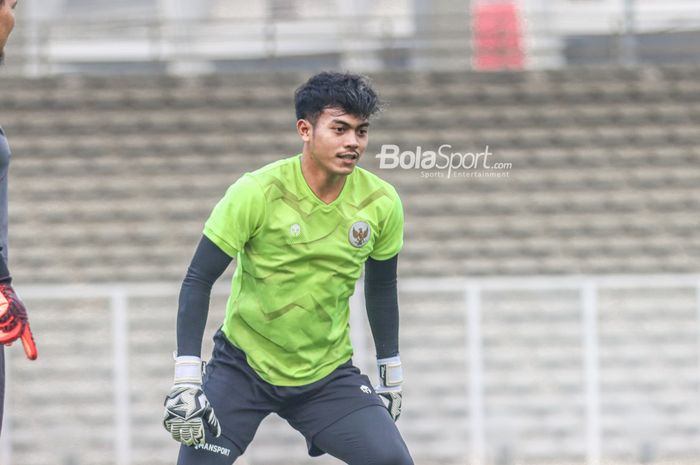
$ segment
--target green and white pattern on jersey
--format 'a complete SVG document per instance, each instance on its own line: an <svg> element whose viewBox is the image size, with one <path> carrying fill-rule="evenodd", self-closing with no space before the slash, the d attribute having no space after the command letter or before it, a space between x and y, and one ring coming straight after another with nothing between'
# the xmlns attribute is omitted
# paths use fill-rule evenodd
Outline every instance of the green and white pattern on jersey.
<svg viewBox="0 0 700 465"><path fill-rule="evenodd" d="M323 203L308 186L301 172L301 154L268 165L244 176L234 183L215 207L205 225L204 234L228 254L237 259L223 330L229 340L247 354L248 362L265 381L277 386L300 386L320 380L352 356L349 334L349 299L368 256L378 260L389 259L399 252L403 243L403 209L398 195L392 186L366 170L356 167L347 178L341 194L330 204Z"/></svg>

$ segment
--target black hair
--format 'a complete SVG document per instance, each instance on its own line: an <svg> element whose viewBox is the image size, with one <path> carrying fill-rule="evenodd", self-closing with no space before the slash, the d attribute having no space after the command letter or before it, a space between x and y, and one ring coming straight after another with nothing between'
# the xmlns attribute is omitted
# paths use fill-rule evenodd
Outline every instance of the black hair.
<svg viewBox="0 0 700 465"><path fill-rule="evenodd" d="M314 125L325 108L339 108L351 115L366 119L380 111L381 105L378 96L372 88L368 78L357 74L333 72L322 72L313 76L305 83L295 90L295 107L297 119L307 119Z"/></svg>

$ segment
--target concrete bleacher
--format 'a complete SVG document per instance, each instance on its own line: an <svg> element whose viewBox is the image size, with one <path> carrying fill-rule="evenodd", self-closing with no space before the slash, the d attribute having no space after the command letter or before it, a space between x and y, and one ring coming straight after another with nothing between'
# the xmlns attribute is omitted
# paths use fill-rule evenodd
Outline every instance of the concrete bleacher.
<svg viewBox="0 0 700 465"><path fill-rule="evenodd" d="M594 274L697 273L700 268L700 90L696 68L673 67L629 70L606 69L516 73L406 73L373 75L379 92L390 104L373 125L363 165L396 185L406 210L406 243L399 263L402 278ZM6 78L0 88L0 119L13 149L10 189L10 266L18 287L42 284L180 282L210 209L240 174L301 150L295 131L292 92L306 75L254 76L157 77L61 77L33 80ZM585 456L583 353L579 303L574 292L483 294L484 398L487 457L491 463L583 463ZM618 464L670 459L678 463L699 453L697 326L693 290L654 291L602 291L599 312L603 454ZM77 297L77 306L35 297L28 299L42 358L27 365L15 346L11 350L11 412L32 411L31 416L12 415L13 464L110 465L112 403L109 301ZM463 464L470 451L467 330L462 292L402 294L402 351L408 379L402 430L419 464ZM172 464L176 447L159 426L162 398L170 383L176 297L132 298L128 304L133 464ZM423 178L418 170L379 170L375 157L382 144L396 144L403 150L434 150L447 143L457 152L480 152L488 145L495 161L513 163L507 178ZM305 460L302 437L272 417L254 442L246 459L252 465L281 463L292 454L301 463L339 463L331 459ZM224 295L213 299L208 336L221 320ZM366 340L368 359L358 363L370 368L373 349ZM35 435L51 438L37 445ZM51 402L58 390L62 402Z"/></svg>
<svg viewBox="0 0 700 465"><path fill-rule="evenodd" d="M696 270L700 251L695 213L700 205L696 187L700 178L700 134L695 127L700 119L700 87L689 70L670 69L587 71L583 77L572 72L481 75L445 74L377 75L377 86L390 105L374 126L364 165L376 171L378 153L382 144L397 144L403 150L435 150L444 143L457 152L483 151L488 144L495 160L514 165L507 178L425 179L416 171L388 170L380 174L396 184L406 204L407 244L401 263L403 275L474 275L655 272L688 272ZM210 208L239 174L300 150L291 103L292 90L304 77L297 74L255 77L221 76L187 79L147 77L129 78L90 78L68 77L31 81L10 79L0 92L3 122L13 147L12 201L13 249L23 251L12 256L13 272L25 282L70 281L179 280Z"/></svg>

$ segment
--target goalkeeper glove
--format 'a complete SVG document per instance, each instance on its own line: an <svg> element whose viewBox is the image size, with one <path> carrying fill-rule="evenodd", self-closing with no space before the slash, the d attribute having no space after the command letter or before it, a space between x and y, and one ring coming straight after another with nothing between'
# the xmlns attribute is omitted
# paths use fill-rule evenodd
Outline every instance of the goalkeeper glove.
<svg viewBox="0 0 700 465"><path fill-rule="evenodd" d="M21 339L26 356L31 360L35 360L38 355L36 347L28 320L26 309L22 301L17 295L9 282L0 282L0 344L5 344L9 345L17 339Z"/></svg>
<svg viewBox="0 0 700 465"><path fill-rule="evenodd" d="M193 356L176 356L174 383L164 402L165 409L163 421L163 425L175 440L189 446L196 445L203 445L205 441L205 423L215 437L221 436L221 429L217 418L202 389L202 374L204 365L199 357Z"/></svg>
<svg viewBox="0 0 700 465"><path fill-rule="evenodd" d="M402 388L403 376L400 358L398 355L393 357L377 360L380 384L375 387L375 391L381 396L390 414L394 421L398 419L401 413L402 401Z"/></svg>

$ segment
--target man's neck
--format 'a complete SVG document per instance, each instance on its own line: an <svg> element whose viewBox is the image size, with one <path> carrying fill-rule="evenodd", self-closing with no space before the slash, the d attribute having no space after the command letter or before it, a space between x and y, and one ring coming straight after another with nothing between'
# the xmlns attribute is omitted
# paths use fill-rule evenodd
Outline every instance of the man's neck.
<svg viewBox="0 0 700 465"><path fill-rule="evenodd" d="M304 153L301 158L301 168L303 177L307 184L316 196L324 203L329 204L336 200L342 191L347 176L333 174L319 168L310 157Z"/></svg>

